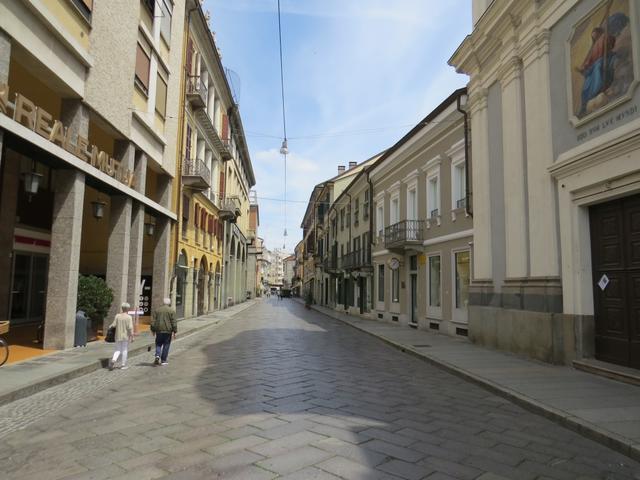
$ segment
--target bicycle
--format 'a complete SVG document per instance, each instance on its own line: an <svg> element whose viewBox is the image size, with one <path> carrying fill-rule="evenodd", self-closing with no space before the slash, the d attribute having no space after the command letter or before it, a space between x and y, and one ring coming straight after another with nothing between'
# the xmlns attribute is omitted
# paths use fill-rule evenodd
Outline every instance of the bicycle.
<svg viewBox="0 0 640 480"><path fill-rule="evenodd" d="M0 366L4 365L8 359L9 355L9 344L4 338L0 337ZM9 329L9 321L0 321L0 334L4 334L8 333Z"/></svg>

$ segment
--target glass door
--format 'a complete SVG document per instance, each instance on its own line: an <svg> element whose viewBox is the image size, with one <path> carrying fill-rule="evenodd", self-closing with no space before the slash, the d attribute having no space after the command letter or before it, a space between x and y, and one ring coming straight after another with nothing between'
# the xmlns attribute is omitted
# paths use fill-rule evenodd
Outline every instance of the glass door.
<svg viewBox="0 0 640 480"><path fill-rule="evenodd" d="M48 264L48 257L44 255L14 252L12 271L12 278L10 319L12 323L17 324L37 323L42 321L44 317Z"/></svg>

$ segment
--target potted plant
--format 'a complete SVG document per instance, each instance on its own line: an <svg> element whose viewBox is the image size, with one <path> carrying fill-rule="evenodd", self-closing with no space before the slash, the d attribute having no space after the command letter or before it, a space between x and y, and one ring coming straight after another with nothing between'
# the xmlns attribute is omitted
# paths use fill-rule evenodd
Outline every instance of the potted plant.
<svg viewBox="0 0 640 480"><path fill-rule="evenodd" d="M78 281L78 286L77 309L84 311L89 320L88 330L90 331L90 340L95 340L98 328L102 328L103 322L113 301L113 290L109 288L104 280L98 277L91 275L80 275Z"/></svg>
<svg viewBox="0 0 640 480"><path fill-rule="evenodd" d="M313 295L311 289L308 289L305 296L305 307L308 309L310 309L313 302Z"/></svg>

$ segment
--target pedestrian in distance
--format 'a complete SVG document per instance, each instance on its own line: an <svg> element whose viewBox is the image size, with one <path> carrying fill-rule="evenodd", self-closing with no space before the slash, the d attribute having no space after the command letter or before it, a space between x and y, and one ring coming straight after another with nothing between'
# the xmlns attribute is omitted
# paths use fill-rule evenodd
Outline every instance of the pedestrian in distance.
<svg viewBox="0 0 640 480"><path fill-rule="evenodd" d="M131 316L126 313L130 308L130 304L124 302L121 306L121 313L117 314L109 328L115 328L115 350L113 355L109 362L109 370L113 370L115 367L120 358L120 369L127 369L128 344L133 341L133 321Z"/></svg>
<svg viewBox="0 0 640 480"><path fill-rule="evenodd" d="M168 297L163 300L163 305L154 311L152 317L151 330L155 337L155 347L156 345L154 365L159 365L166 366L168 363L168 355L172 339L175 339L177 332L176 312L171 306L171 301Z"/></svg>

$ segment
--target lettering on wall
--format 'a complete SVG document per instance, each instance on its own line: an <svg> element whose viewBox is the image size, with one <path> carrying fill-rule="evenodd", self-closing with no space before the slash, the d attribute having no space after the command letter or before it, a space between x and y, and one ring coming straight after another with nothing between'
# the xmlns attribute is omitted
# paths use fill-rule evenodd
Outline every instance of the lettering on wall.
<svg viewBox="0 0 640 480"><path fill-rule="evenodd" d="M134 187L134 173L121 165L118 161L105 152L99 149L96 145L90 144L88 139L79 134L75 134L58 119L54 119L52 115L21 94L16 92L14 103L9 100L9 85L0 83L0 113L1 113L28 128L49 141L59 146L97 169L130 187Z"/></svg>
<svg viewBox="0 0 640 480"><path fill-rule="evenodd" d="M637 116L638 112L638 105L635 104L616 114L605 117L597 122L581 131L577 136L577 141L582 142L595 135L598 135L615 127L619 123L624 121L625 122L631 118Z"/></svg>

